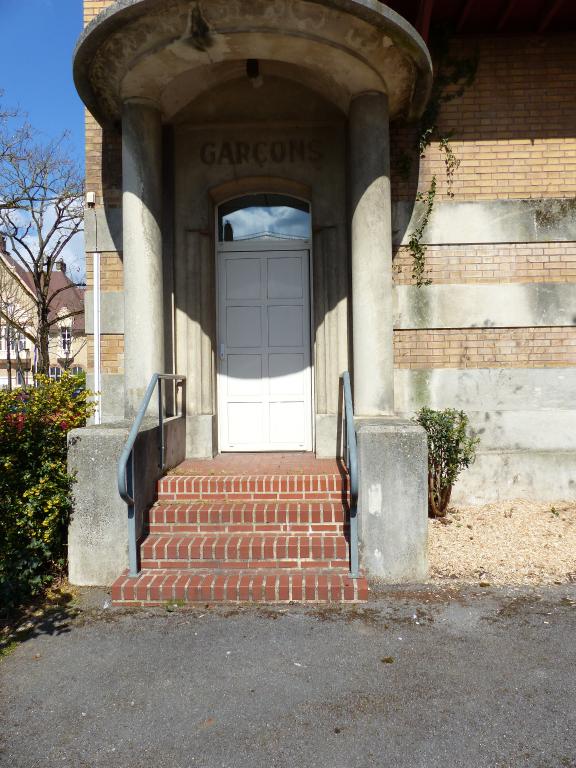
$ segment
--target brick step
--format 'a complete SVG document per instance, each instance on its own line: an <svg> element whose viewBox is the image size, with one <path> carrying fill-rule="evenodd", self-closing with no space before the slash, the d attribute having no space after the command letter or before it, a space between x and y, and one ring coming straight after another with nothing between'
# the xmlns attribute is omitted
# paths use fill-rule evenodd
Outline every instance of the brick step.
<svg viewBox="0 0 576 768"><path fill-rule="evenodd" d="M348 526L342 523L324 524L258 523L248 523L244 524L230 523L224 524L192 523L188 524L178 523L169 524L151 523L148 529L150 533L176 534L181 533L232 533L241 534L264 533L282 533L286 535L293 533L306 533L310 535L321 535L325 534L346 535L348 531Z"/></svg>
<svg viewBox="0 0 576 768"><path fill-rule="evenodd" d="M203 500L186 504L158 503L149 510L149 528L152 533L169 532L207 532L211 531L232 532L264 532L319 533L326 532L343 533L346 515L346 511L341 502L216 502Z"/></svg>
<svg viewBox="0 0 576 768"><path fill-rule="evenodd" d="M328 568L346 568L348 564L348 543L343 535L331 534L312 536L308 534L287 535L275 534L237 534L217 533L201 535L181 533L177 534L149 534L141 545L141 560L142 568L154 569L183 568L291 568L303 567Z"/></svg>
<svg viewBox="0 0 576 768"><path fill-rule="evenodd" d="M283 475L167 475L158 482L158 499L176 501L188 499L206 499L224 501L252 501L285 500L326 501L341 501L346 495L347 484L345 476L339 473L329 474L297 475L293 474Z"/></svg>
<svg viewBox="0 0 576 768"><path fill-rule="evenodd" d="M277 603L300 602L308 603L357 602L367 601L368 595L368 585L365 578L351 579L346 569L328 571L318 570L294 571L212 571L208 573L190 569L182 569L177 571L161 570L143 570L138 577L120 576L112 586L112 599L115 605L125 606L164 605L169 602L196 603Z"/></svg>

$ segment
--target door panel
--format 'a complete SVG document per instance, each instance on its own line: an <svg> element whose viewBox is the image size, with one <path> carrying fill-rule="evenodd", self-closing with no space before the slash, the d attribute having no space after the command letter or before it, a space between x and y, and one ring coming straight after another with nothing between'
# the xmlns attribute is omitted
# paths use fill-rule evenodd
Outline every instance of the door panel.
<svg viewBox="0 0 576 768"><path fill-rule="evenodd" d="M240 450L244 447L250 445L254 442L259 442L264 440L265 433L264 422L264 415L262 403L256 402L229 402L227 405L227 431L230 443L234 445Z"/></svg>
<svg viewBox="0 0 576 768"><path fill-rule="evenodd" d="M270 395L297 395L304 396L306 383L305 367L305 357L302 353L296 354L283 353L285 354L273 353L269 355L269 368L270 390Z"/></svg>
<svg viewBox="0 0 576 768"><path fill-rule="evenodd" d="M292 250L267 245L254 251L224 250L219 251L219 328L218 385L220 450L312 450L312 388L310 338L309 253L308 249Z"/></svg>
<svg viewBox="0 0 576 768"><path fill-rule="evenodd" d="M262 314L260 306L229 306L226 310L226 339L228 348L239 348L260 347L262 342Z"/></svg>
<svg viewBox="0 0 576 768"><path fill-rule="evenodd" d="M228 358L227 390L230 397L238 397L263 394L263 384L262 359L260 354L244 355L230 354Z"/></svg>
<svg viewBox="0 0 576 768"><path fill-rule="evenodd" d="M268 266L268 298L273 299L283 299L302 298L303 292L302 259L286 255L282 258L270 259Z"/></svg>
<svg viewBox="0 0 576 768"><path fill-rule="evenodd" d="M226 260L226 299L256 299L260 298L260 285L261 281L260 266L260 259L248 258L241 258L233 260Z"/></svg>
<svg viewBox="0 0 576 768"><path fill-rule="evenodd" d="M303 433L305 427L304 402L282 401L270 402L269 408L270 418L270 425L271 447L282 446L293 443L297 444Z"/></svg>
<svg viewBox="0 0 576 768"><path fill-rule="evenodd" d="M268 342L270 347L302 347L304 341L303 314L301 306L272 306L268 308Z"/></svg>

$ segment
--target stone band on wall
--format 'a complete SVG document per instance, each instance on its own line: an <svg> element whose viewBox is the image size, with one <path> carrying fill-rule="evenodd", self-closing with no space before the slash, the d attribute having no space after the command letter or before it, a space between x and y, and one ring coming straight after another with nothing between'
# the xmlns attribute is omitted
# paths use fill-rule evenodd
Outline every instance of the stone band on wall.
<svg viewBox="0 0 576 768"><path fill-rule="evenodd" d="M544 196L525 199L498 199L495 193L491 199L468 201L436 201L428 224L423 233L422 243L437 245L548 242L563 241L576 241L576 198L548 198ZM393 207L393 239L395 244L407 245L410 236L421 220L425 203L421 202L396 201Z"/></svg>
<svg viewBox="0 0 576 768"><path fill-rule="evenodd" d="M541 260L544 269L554 269L546 266L573 254L576 240L575 203L569 199L496 200L463 203L436 201L431 225L424 232L423 242L430 246L427 253L427 263L433 266L435 259L445 259L453 269L460 267L466 272L474 272L467 265L487 264L494 267L487 277L498 277L493 271L503 269L506 277L508 265L517 261L521 264L525 262L538 264ZM86 216L85 233L87 251L122 251L122 228L121 207L97 208L93 215ZM405 246L422 210L421 205L397 201L392 203L393 237L395 244L404 243L395 259L396 268L409 272L410 256ZM529 252L524 250L528 243L542 243ZM438 245L453 246L450 251L443 251ZM88 178L86 187L94 189ZM537 260L539 255L551 257ZM459 248L460 244L473 247Z"/></svg>
<svg viewBox="0 0 576 768"><path fill-rule="evenodd" d="M464 472L456 482L452 496L453 503L480 504L507 499L527 498L533 501L556 502L563 499L573 501L576 488L576 450L569 451L507 450L498 449L491 451L479 451L473 465Z"/></svg>
<svg viewBox="0 0 576 768"><path fill-rule="evenodd" d="M120 291L102 291L100 295L100 309L101 313L100 330L101 334L112 334L123 335L124 331L124 294ZM94 295L94 291L86 291L85 296L85 329L87 334L94 334L94 307L93 303Z"/></svg>
<svg viewBox="0 0 576 768"><path fill-rule="evenodd" d="M124 377L123 373L101 373L100 384L101 419L103 424L118 422L124 420ZM91 391L95 391L95 382L93 373L88 373L86 378L87 388ZM93 418L89 423L93 424Z"/></svg>
<svg viewBox="0 0 576 768"><path fill-rule="evenodd" d="M398 411L402 413L412 413L427 405L436 409L452 407L469 411L497 412L510 411L540 411L544 413L556 410L562 411L574 409L574 393L576 389L576 367L562 368L494 368L462 369L454 368L434 369L395 369L395 392Z"/></svg>
<svg viewBox="0 0 576 768"><path fill-rule="evenodd" d="M400 413L412 414L425 405L436 409L453 408L464 410L469 418L471 428L481 439L476 462L461 475L454 489L453 500L457 503L485 503L492 500L528 496L533 499L552 500L573 498L576 487L576 415L572 396L576 388L576 367L564 368L547 368L415 369L396 369L395 374L396 402Z"/></svg>
<svg viewBox="0 0 576 768"><path fill-rule="evenodd" d="M85 246L87 253L97 251L101 253L110 252L122 252L122 208L107 205L94 208L85 217Z"/></svg>
<svg viewBox="0 0 576 768"><path fill-rule="evenodd" d="M461 285L399 286L395 288L395 312L394 325L396 329L475 328L505 328L555 326L576 326L576 283L549 284L541 283L504 284L497 285Z"/></svg>

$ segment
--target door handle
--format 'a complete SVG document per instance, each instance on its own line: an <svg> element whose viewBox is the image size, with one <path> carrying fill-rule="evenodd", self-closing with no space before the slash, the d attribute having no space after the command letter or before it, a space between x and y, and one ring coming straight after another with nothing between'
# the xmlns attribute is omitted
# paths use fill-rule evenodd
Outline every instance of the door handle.
<svg viewBox="0 0 576 768"><path fill-rule="evenodd" d="M225 354L225 346L222 342L219 346L219 356L221 360L224 360Z"/></svg>

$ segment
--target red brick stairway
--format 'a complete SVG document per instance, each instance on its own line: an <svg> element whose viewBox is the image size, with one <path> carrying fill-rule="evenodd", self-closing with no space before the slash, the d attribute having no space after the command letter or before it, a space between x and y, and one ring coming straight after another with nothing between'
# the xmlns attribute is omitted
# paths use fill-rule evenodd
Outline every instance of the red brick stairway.
<svg viewBox="0 0 576 768"><path fill-rule="evenodd" d="M149 512L148 531L141 545L141 572L138 577L120 576L112 586L112 598L115 605L150 605L171 602L353 602L366 600L368 588L365 578L349 579L349 555L346 528L347 475L335 461L317 460L310 454L227 454L210 461L187 461L158 483L158 500Z"/></svg>

